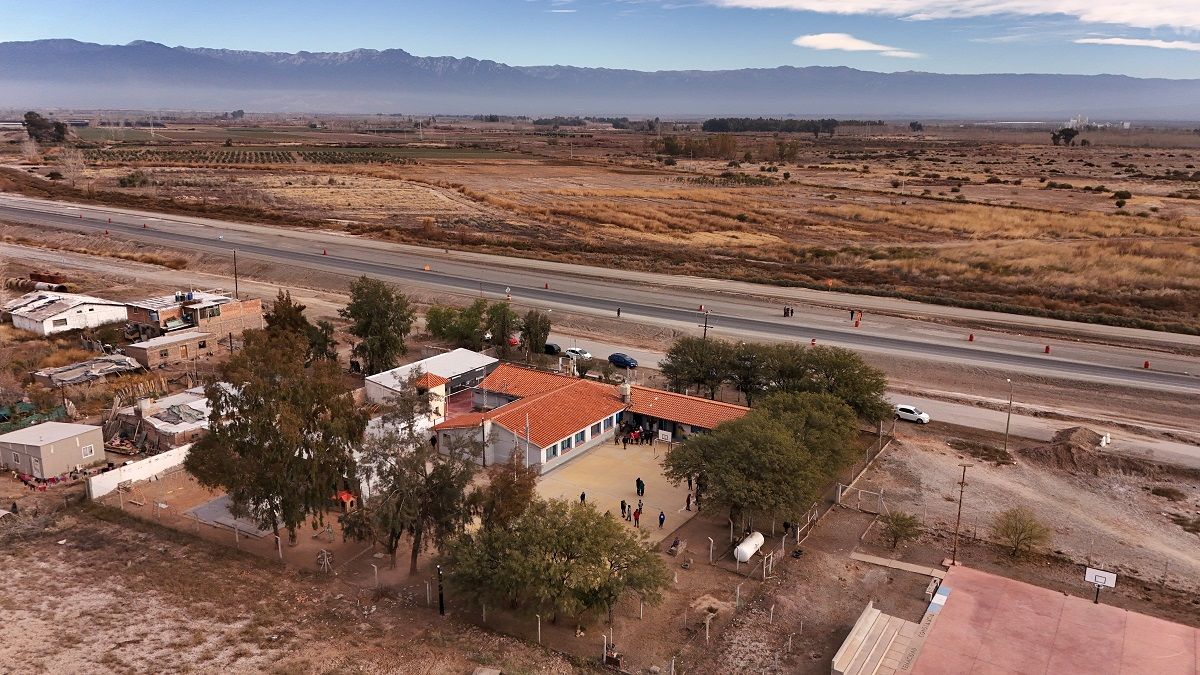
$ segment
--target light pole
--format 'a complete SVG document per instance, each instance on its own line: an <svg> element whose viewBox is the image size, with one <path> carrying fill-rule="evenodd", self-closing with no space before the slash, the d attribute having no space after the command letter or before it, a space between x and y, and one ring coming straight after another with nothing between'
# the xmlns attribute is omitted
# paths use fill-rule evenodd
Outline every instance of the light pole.
<svg viewBox="0 0 1200 675"><path fill-rule="evenodd" d="M963 499L963 495L966 484L966 469L974 465L970 463L962 463L958 465L962 468L962 479L959 483L960 487L960 493L959 498L953 544L951 564L952 566L957 564L957 551Z"/></svg>
<svg viewBox="0 0 1200 675"><path fill-rule="evenodd" d="M1004 444L1004 449L1005 455L1007 455L1007 451L1013 403L1013 383L1011 378L1006 378L1006 380L1009 384L1009 395Z"/></svg>

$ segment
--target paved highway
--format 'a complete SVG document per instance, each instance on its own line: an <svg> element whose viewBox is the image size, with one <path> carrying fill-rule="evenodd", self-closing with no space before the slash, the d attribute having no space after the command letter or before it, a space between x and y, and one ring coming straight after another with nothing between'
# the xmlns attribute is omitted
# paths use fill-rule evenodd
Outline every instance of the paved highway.
<svg viewBox="0 0 1200 675"><path fill-rule="evenodd" d="M1042 353L1045 341L1004 332L976 331L976 341L966 342L964 331L916 319L868 315L862 327L854 328L845 309L799 304L795 318L784 318L779 304L728 293L749 285L705 279L673 277L671 286L656 285L651 275L392 244L332 232L262 226L110 208L64 204L0 194L0 220L118 236L180 249L226 254L236 249L240 258L255 258L298 267L349 275L369 274L404 284L450 293L498 297L510 292L515 302L615 318L619 307L625 320L662 325L693 334L704 319L703 306L716 333L747 339L809 341L933 361L949 361L1010 371L1185 393L1200 393L1200 360L1164 353L1156 341L1191 347L1197 338L1115 328L1116 333L1145 339L1147 348L1137 349L1082 343L1055 343L1052 355ZM755 287L759 295L773 293L773 288ZM1153 369L1141 369L1144 360L1153 360ZM1082 326L1091 331L1108 327Z"/></svg>

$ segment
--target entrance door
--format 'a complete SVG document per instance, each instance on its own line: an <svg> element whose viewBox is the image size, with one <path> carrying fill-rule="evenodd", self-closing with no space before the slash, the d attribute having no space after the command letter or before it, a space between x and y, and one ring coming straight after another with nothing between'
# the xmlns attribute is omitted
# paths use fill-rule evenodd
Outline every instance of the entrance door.
<svg viewBox="0 0 1200 675"><path fill-rule="evenodd" d="M42 474L42 469L40 459L35 457L31 457L31 474L38 478L46 478Z"/></svg>
<svg viewBox="0 0 1200 675"><path fill-rule="evenodd" d="M180 358L186 360L188 357L188 349L186 345L180 347Z"/></svg>

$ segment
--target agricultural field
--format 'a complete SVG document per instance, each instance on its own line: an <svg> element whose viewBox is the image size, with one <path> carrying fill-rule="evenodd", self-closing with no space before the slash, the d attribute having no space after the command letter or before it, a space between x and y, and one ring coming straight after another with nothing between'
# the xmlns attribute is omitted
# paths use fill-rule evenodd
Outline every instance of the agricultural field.
<svg viewBox="0 0 1200 675"><path fill-rule="evenodd" d="M1195 134L1165 131L1088 131L1089 146L1059 147L1038 130L1009 131L946 125L917 135L895 128L846 128L833 136L745 134L723 139L722 159L663 154L665 137L696 144L715 143L714 135L684 129L653 135L589 127L567 131L465 124L441 128L421 144L409 134L371 134L298 128L163 129L164 138L191 138L188 142L111 143L86 149L85 183L97 201L137 196L180 209L237 208L246 218L275 223L302 222L400 241L629 268L848 290L1074 319L1188 331L1200 330L1200 151ZM35 172L46 175L57 161L50 149Z"/></svg>

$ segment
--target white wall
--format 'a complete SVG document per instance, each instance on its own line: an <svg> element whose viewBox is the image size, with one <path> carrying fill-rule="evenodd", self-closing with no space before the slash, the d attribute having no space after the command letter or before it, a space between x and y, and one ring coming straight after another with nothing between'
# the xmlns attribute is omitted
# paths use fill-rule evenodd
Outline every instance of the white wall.
<svg viewBox="0 0 1200 675"><path fill-rule="evenodd" d="M101 305L80 305L40 322L18 315L13 315L12 319L14 327L44 335L85 328L91 328L112 323L123 322L127 320L127 309L123 306ZM68 323L64 326L54 326L54 319L66 319Z"/></svg>
<svg viewBox="0 0 1200 675"><path fill-rule="evenodd" d="M121 482L146 480L183 463L192 444L188 444L117 468L88 478L86 484L87 496L94 500L113 492Z"/></svg>

